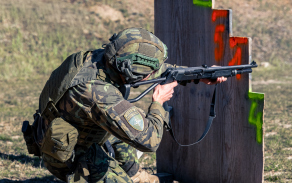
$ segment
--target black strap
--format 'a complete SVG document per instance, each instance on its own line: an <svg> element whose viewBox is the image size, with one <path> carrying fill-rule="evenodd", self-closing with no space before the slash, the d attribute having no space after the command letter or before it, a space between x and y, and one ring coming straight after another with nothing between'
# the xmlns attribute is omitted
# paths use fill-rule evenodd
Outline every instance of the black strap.
<svg viewBox="0 0 292 183"><path fill-rule="evenodd" d="M111 157L115 158L115 153L113 148L110 142L109 141L108 139L104 144L103 146L106 151L108 152Z"/></svg>
<svg viewBox="0 0 292 183"><path fill-rule="evenodd" d="M124 165L120 165L120 166L127 174L128 175L131 177L133 177L139 170L139 163L138 163L135 161L127 161Z"/></svg>
<svg viewBox="0 0 292 183"><path fill-rule="evenodd" d="M191 146L196 144L203 140L203 139L207 134L211 127L213 120L216 116L215 109L216 95L216 91L217 85L216 83L213 95L211 104L210 108L210 112L208 121L204 131L200 138L195 142L191 144L184 145L179 143L175 137L174 133L171 127L171 123L169 119L169 124L170 128L168 129L170 133L170 134L178 145L181 146Z"/></svg>

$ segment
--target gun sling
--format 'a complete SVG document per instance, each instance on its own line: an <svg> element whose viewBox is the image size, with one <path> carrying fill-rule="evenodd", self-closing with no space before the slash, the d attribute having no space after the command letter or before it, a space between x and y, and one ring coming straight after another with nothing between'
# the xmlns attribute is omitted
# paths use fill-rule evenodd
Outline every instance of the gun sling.
<svg viewBox="0 0 292 183"><path fill-rule="evenodd" d="M179 146L190 146L194 145L198 143L202 140L204 139L211 127L213 120L216 116L215 110L216 94L217 85L216 83L215 87L211 103L210 108L210 112L208 121L204 131L200 138L195 142L191 144L184 145L184 144L179 143L175 137L174 133L171 126L171 120L169 120L169 127L167 129L172 137ZM170 112L168 107L167 102L163 107L168 111ZM171 118L171 115L170 116Z"/></svg>

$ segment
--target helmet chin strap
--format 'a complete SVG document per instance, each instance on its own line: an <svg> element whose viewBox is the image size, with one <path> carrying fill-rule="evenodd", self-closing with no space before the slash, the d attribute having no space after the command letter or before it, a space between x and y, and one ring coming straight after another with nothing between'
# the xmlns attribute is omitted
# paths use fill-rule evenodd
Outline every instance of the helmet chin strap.
<svg viewBox="0 0 292 183"><path fill-rule="evenodd" d="M125 78L126 83L132 83L137 82L143 79L143 75L134 75L132 72L132 68L131 63L132 63L130 59L126 59L122 61L118 61L116 55L115 58L115 64L116 68Z"/></svg>

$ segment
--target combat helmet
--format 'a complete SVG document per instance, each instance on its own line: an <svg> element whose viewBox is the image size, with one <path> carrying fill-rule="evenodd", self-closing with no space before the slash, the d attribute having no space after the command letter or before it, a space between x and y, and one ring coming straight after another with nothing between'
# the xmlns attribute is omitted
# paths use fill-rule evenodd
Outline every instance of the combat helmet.
<svg viewBox="0 0 292 183"><path fill-rule="evenodd" d="M110 39L110 43L105 46L105 52L104 56L106 61L125 77L126 82L129 83L137 82L154 71L158 70L167 58L167 48L165 44L158 38L153 34L142 28L128 28L118 33L113 35Z"/></svg>

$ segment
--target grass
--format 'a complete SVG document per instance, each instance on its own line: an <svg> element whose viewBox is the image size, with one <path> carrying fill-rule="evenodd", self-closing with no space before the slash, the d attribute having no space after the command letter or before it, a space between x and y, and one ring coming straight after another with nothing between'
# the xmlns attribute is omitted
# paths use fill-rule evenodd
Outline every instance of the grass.
<svg viewBox="0 0 292 183"><path fill-rule="evenodd" d="M264 92L265 94L265 156L265 180L276 182L280 182L284 180L292 179L292 174L291 170L292 164L292 139L291 131L292 123L292 101L289 96L292 90L291 85L287 85L285 82L283 83L256 85L252 87L256 91ZM273 96L277 95L277 97Z"/></svg>
<svg viewBox="0 0 292 183"><path fill-rule="evenodd" d="M136 4L130 1L97 0L91 1L76 0L72 3L54 0L47 1L27 0L12 0L10 1L0 1L0 126L0 182L6 182L18 180L26 182L59 182L43 166L39 159L28 154L21 132L21 125L24 120L33 121L32 115L38 107L38 97L51 71L61 63L68 55L77 51L100 47L103 43L107 43L110 36L114 33L126 27L144 27L153 32L153 18L151 5L145 6L145 10L135 8ZM248 36L253 38L253 56L258 63L268 62L270 65L266 68L262 66L254 70L253 77L253 91L265 93L265 161L264 174L265 182L292 182L292 137L291 133L292 123L292 100L290 96L292 92L292 65L291 60L292 32L291 13L292 6L290 1L254 0L239 1L223 0L216 0L216 7L233 8L233 32L235 36ZM125 22L114 22L104 19L92 12L88 11L89 6L105 4L116 10L121 11L125 19ZM144 167L156 170L155 159L155 153L145 153L140 160ZM136 104L146 111L152 97L149 95ZM131 99L140 92L140 88L132 91ZM244 10L249 11L248 16Z"/></svg>
<svg viewBox="0 0 292 183"><path fill-rule="evenodd" d="M0 87L0 135L0 182L12 180L18 180L30 182L44 182L57 181L43 166L40 160L28 154L21 131L21 127L22 121L26 120L33 121L32 115L38 107L38 97L50 73L70 54L83 49L92 49L101 47L113 33L125 28L126 25L120 23L103 20L87 11L85 11L90 4L85 4L76 2L72 4L64 2L52 1L30 1L30 4L23 0L18 1L12 0L13 1L0 2ZM141 20L136 26L150 27L148 22L143 24ZM114 4L107 0L107 5ZM120 9L126 9L123 5Z"/></svg>
<svg viewBox="0 0 292 183"><path fill-rule="evenodd" d="M4 135L0 135L0 140L3 141L12 141L12 139L8 136Z"/></svg>

